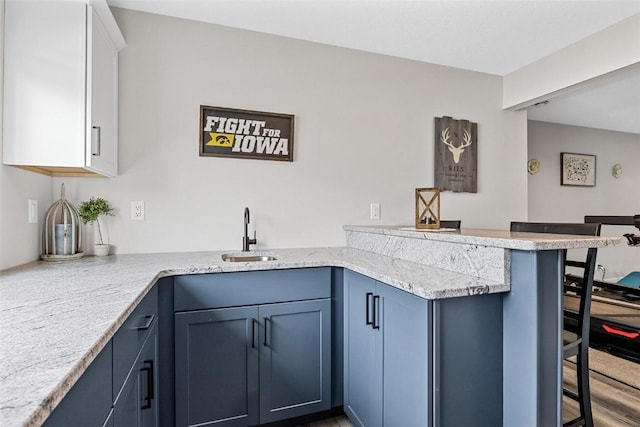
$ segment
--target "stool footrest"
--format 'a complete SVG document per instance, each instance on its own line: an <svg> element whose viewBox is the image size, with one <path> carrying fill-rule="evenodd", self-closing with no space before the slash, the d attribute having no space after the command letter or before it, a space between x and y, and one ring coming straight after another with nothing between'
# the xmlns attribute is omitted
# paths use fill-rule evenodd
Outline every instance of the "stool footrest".
<svg viewBox="0 0 640 427"><path fill-rule="evenodd" d="M568 422L563 424L563 427L570 427L585 426L586 422L584 418L580 417L578 417Z"/></svg>
<svg viewBox="0 0 640 427"><path fill-rule="evenodd" d="M568 397L576 401L578 401L580 400L580 396L574 392L570 390L566 389L563 389L563 395Z"/></svg>

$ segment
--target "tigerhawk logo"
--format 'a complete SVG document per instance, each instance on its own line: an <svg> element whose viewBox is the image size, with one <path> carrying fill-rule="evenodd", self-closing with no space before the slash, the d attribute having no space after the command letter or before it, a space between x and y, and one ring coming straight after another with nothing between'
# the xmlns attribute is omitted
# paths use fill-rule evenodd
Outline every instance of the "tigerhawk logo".
<svg viewBox="0 0 640 427"><path fill-rule="evenodd" d="M209 133L210 140L204 145L227 148L231 148L231 152L266 154L277 156L285 156L289 155L289 149L288 138L282 138L280 129L276 129L266 128L266 122L262 121L233 118L211 116L207 116L205 125L203 131Z"/></svg>

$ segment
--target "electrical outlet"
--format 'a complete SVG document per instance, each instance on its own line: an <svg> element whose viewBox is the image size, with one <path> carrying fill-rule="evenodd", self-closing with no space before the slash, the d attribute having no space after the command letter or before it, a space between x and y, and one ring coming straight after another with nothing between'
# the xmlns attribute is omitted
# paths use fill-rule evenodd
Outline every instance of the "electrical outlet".
<svg viewBox="0 0 640 427"><path fill-rule="evenodd" d="M378 203L371 203L370 206L370 219L380 220L380 204Z"/></svg>
<svg viewBox="0 0 640 427"><path fill-rule="evenodd" d="M38 223L38 200L34 200L30 199L29 201L28 199L28 223Z"/></svg>
<svg viewBox="0 0 640 427"><path fill-rule="evenodd" d="M145 219L145 210L144 201L131 201L131 220L138 220L140 221Z"/></svg>

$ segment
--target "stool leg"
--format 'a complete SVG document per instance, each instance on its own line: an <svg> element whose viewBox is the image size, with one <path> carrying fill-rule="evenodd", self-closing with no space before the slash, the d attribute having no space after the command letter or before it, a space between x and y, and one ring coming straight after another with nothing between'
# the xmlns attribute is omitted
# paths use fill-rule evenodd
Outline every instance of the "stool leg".
<svg viewBox="0 0 640 427"><path fill-rule="evenodd" d="M577 381L578 397L580 409L580 414L584 421L584 425L587 427L594 427L591 406L590 388L589 373L589 369L588 346L585 350L582 345L577 356L577 372L578 376Z"/></svg>

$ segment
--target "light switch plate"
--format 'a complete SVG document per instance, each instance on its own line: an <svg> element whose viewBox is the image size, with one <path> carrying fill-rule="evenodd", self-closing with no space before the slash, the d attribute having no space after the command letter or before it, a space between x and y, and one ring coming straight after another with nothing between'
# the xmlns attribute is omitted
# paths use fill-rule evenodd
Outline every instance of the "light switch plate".
<svg viewBox="0 0 640 427"><path fill-rule="evenodd" d="M28 223L38 223L38 200L35 200L32 199L28 200Z"/></svg>
<svg viewBox="0 0 640 427"><path fill-rule="evenodd" d="M378 203L371 203L370 206L370 219L379 220L380 218L380 204Z"/></svg>

